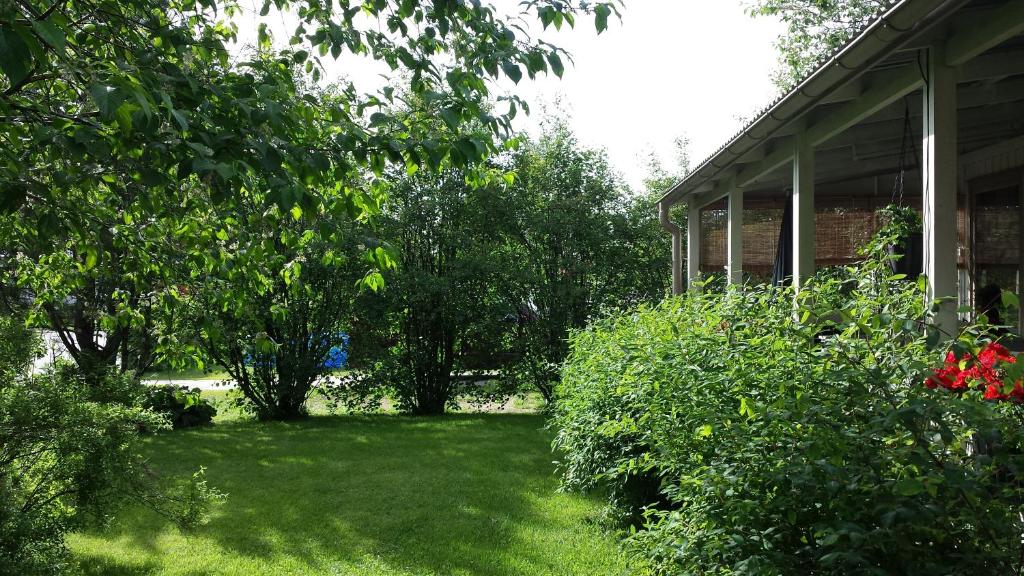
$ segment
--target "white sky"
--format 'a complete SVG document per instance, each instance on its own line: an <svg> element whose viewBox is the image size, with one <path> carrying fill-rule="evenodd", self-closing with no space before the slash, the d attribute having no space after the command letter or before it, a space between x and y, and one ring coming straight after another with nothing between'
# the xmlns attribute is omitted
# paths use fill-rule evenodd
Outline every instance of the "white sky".
<svg viewBox="0 0 1024 576"><path fill-rule="evenodd" d="M531 103L532 116L517 118L518 128L535 132L543 105L558 99L571 117L570 123L583 144L606 148L613 164L632 185L638 186L646 171L645 155L653 149L667 165L673 164L673 139L684 134L691 140L690 157L695 164L714 151L742 126L741 117L747 117L773 99L776 92L769 78L776 59L772 43L782 30L782 24L766 18L751 19L744 11L743 0L626 0L621 22L611 17L608 30L598 36L591 21L577 20L577 29L550 30L541 37L568 50L574 56L562 79L541 76L534 82L525 77L518 86L503 83ZM371 91L386 81L380 76L388 67L343 54L336 64L327 55L328 75L347 74L362 91ZM266 19L278 46L283 46L295 25L292 17L271 14ZM239 20L241 45L255 41L256 15L254 9ZM499 6L516 7L516 0L498 0ZM257 10L261 0L242 0L243 6L251 2Z"/></svg>
<svg viewBox="0 0 1024 576"><path fill-rule="evenodd" d="M551 41L569 50L576 64L568 65L563 79L542 79L536 83L521 82L518 93L531 101L548 101L559 95L572 115L572 126L582 142L606 148L613 165L636 187L646 172L646 154L653 149L668 167L674 162L673 139L684 134L691 139L690 156L694 164L712 153L742 126L741 117L748 117L773 99L776 91L769 78L776 61L773 43L783 26L775 20L748 17L740 0L626 0L621 22L611 18L609 30L598 36L591 23L577 22L577 29L551 36ZM524 127L529 129L538 115L538 109Z"/></svg>

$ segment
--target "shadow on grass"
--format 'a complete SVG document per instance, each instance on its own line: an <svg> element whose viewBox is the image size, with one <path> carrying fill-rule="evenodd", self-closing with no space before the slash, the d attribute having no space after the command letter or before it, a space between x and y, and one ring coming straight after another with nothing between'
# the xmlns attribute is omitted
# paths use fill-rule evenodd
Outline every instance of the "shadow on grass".
<svg viewBox="0 0 1024 576"><path fill-rule="evenodd" d="M393 416L353 416L319 417L295 423L238 422L207 429L166 434L152 441L148 452L155 468L169 474L187 474L202 464L211 485L229 495L209 523L191 536L212 540L224 554L262 560L264 566L286 565L317 573L365 573L344 571L369 562L382 563L397 573L505 575L510 574L618 574L617 563L593 558L615 552L607 541L593 542L594 527L581 530L594 506L575 497L556 495L548 437L540 416L487 414L420 418ZM132 510L112 528L93 535L124 542L155 557L162 553L157 541L172 528L147 511ZM149 563L132 572L103 569L99 558L89 575L144 575L154 573Z"/></svg>

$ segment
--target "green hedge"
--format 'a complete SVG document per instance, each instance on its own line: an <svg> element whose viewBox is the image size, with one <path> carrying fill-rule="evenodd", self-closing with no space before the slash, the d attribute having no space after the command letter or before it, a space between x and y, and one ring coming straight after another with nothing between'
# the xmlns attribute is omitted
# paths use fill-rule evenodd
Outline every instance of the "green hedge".
<svg viewBox="0 0 1024 576"><path fill-rule="evenodd" d="M590 328L574 335L552 416L565 487L606 494L613 509L631 526L628 544L658 574L967 574L1017 573L1021 557L1021 407L1010 402L988 403L974 393L959 395L921 385L931 367L943 362L934 330L924 330L921 287L898 277L886 277L887 262L881 261L823 276L802 294L797 310L790 291L765 289L689 294L596 321ZM964 335L956 348L976 347L976 339Z"/></svg>

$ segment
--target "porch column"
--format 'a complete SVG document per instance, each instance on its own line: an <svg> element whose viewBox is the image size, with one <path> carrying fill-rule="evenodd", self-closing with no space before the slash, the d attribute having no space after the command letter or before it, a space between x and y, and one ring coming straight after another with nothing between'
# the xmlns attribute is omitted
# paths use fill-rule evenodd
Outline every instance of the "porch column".
<svg viewBox="0 0 1024 576"><path fill-rule="evenodd" d="M700 208L692 200L688 205L687 214L687 288L692 290L694 282L700 277L701 229Z"/></svg>
<svg viewBox="0 0 1024 576"><path fill-rule="evenodd" d="M943 299L934 321L947 337L954 337L958 329L957 314L957 138L956 68L948 66L941 47L933 47L926 52L928 81L924 88L923 117L923 155L922 178L924 217L924 272L927 276L926 298L930 304L939 298Z"/></svg>
<svg viewBox="0 0 1024 576"><path fill-rule="evenodd" d="M740 285L743 281L743 190L734 186L730 190L728 196L728 221L727 244L727 278L729 284Z"/></svg>
<svg viewBox="0 0 1024 576"><path fill-rule="evenodd" d="M796 134L793 161L793 281L795 289L799 291L808 278L814 274L816 250L815 241L814 170L814 150L802 130Z"/></svg>

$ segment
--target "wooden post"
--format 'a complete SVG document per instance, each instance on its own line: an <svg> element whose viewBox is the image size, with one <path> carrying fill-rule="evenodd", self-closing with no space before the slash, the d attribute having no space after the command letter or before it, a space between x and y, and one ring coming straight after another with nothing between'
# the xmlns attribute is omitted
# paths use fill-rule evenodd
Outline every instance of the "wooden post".
<svg viewBox="0 0 1024 576"><path fill-rule="evenodd" d="M694 282L699 278L700 274L701 234L701 227L700 208L696 203L691 201L688 205L687 214L687 285L688 289L694 288Z"/></svg>
<svg viewBox="0 0 1024 576"><path fill-rule="evenodd" d="M729 190L728 199L728 220L727 243L727 278L729 284L739 285L743 283L743 190L735 186Z"/></svg>
<svg viewBox="0 0 1024 576"><path fill-rule="evenodd" d="M796 136L793 160L793 275L794 286L798 292L802 286L815 272L816 242L815 238L814 167L814 150L804 132L800 130Z"/></svg>
<svg viewBox="0 0 1024 576"><path fill-rule="evenodd" d="M930 305L938 299L943 299L934 320L946 338L955 337L958 331L957 310L957 128L956 69L947 65L942 47L933 47L926 51L928 81L924 89L923 116L923 158L922 181L924 212L924 272L928 276L926 298Z"/></svg>

